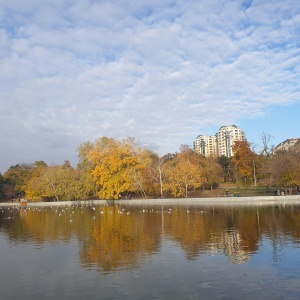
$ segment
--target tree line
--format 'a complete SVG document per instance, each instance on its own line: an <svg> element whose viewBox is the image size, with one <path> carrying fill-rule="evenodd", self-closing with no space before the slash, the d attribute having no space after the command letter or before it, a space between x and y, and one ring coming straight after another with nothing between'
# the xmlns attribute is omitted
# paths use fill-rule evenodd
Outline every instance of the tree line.
<svg viewBox="0 0 300 300"><path fill-rule="evenodd" d="M0 198L5 200L24 197L33 201L49 201L85 199L114 199L138 197L144 198L183 197L200 196L202 191L216 188L221 182L233 182L239 185L258 185L284 187L292 193L300 184L300 152L297 147L274 153L265 145L264 150L258 154L251 148L251 144L247 140L235 142L233 146L234 157L229 158L224 156L218 157L205 157L195 152L188 145L181 145L178 152L165 154L161 156L145 147L140 147L133 138L117 139L104 136L92 142L88 141L80 145L77 150L79 163L74 169L67 159L62 165L53 165L49 166L43 161L37 161L32 164L18 164L11 167L2 176L0 173Z"/></svg>

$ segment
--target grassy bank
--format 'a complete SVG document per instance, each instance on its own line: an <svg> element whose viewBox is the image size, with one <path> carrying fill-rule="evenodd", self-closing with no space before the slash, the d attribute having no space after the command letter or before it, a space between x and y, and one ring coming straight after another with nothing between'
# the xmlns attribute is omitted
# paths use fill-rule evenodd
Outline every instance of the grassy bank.
<svg viewBox="0 0 300 300"><path fill-rule="evenodd" d="M221 197L226 194L226 189L230 195L235 195L233 194L238 193L243 197L266 196L273 196L274 194L274 188L269 187L265 186L238 186L235 184L221 184L217 189L211 190L206 190L202 191L200 197Z"/></svg>

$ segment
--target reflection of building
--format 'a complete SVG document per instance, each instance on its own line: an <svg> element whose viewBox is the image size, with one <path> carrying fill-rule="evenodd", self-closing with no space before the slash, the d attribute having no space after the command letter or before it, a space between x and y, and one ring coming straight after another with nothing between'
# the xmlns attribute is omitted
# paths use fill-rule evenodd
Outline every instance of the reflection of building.
<svg viewBox="0 0 300 300"><path fill-rule="evenodd" d="M243 246L243 242L241 236L236 229L226 230L222 236L216 236L213 238L211 238L207 248L211 254L215 254L221 251L225 253L228 257L230 262L234 264L241 264L247 262L251 257L251 252L244 250Z"/></svg>
<svg viewBox="0 0 300 300"><path fill-rule="evenodd" d="M225 252L228 256L231 263L237 264L241 264L244 263L250 259L250 254L243 250L240 244L242 239L237 231L238 230L233 230L225 232L224 237L224 247Z"/></svg>
<svg viewBox="0 0 300 300"><path fill-rule="evenodd" d="M276 146L273 152L275 153L277 151L283 150L281 151L287 150L294 146L296 146L300 148L300 138L290 138L292 139L287 139Z"/></svg>
<svg viewBox="0 0 300 300"><path fill-rule="evenodd" d="M239 127L235 125L231 125L227 126L221 126L217 134L214 136L209 136L199 135L194 143L194 150L198 153L202 154L204 156L223 156L229 157L233 156L232 147L235 141L241 141L245 140L245 135L243 131Z"/></svg>
<svg viewBox="0 0 300 300"><path fill-rule="evenodd" d="M209 136L199 135L194 143L194 148L196 152L201 154L204 156L215 156L217 155L216 142L216 137L214 136Z"/></svg>

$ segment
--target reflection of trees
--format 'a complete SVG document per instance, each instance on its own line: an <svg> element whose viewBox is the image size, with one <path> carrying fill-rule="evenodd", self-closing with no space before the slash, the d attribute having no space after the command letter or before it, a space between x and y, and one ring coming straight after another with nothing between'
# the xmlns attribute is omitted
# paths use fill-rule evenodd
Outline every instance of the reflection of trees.
<svg viewBox="0 0 300 300"><path fill-rule="evenodd" d="M210 231L206 229L205 216L201 214L199 210L195 211L187 212L187 208L182 207L171 208L171 211L166 211L164 218L164 226L165 232L180 244L183 249L186 253L188 259L192 259L196 257L199 253L201 249L204 249L206 244L209 240Z"/></svg>
<svg viewBox="0 0 300 300"><path fill-rule="evenodd" d="M129 215L127 211L123 211L117 207L105 207L101 209L101 217L95 220L92 230L83 242L80 253L80 257L83 264L86 265L97 263L103 270L108 271L119 268L134 268L145 256L150 255L156 250L160 236L160 223L157 215L137 211Z"/></svg>
<svg viewBox="0 0 300 300"><path fill-rule="evenodd" d="M35 207L23 209L6 210L6 218L13 218L13 221L6 222L5 231L7 233L11 240L21 240L25 242L33 242L38 244L42 244L48 242L54 242L62 240L66 242L70 240L71 235L75 233L75 228L72 222L74 221L82 224L86 224L87 219L90 220L88 211L84 216L79 212L82 212L71 207L55 207L51 208Z"/></svg>
<svg viewBox="0 0 300 300"><path fill-rule="evenodd" d="M258 249L262 238L269 239L274 251L273 259L275 263L281 257L277 254L287 242L300 243L300 206L244 207L190 207L176 206L160 208L153 208L130 207L130 214L127 206L124 211L120 206L103 206L93 207L89 205L76 207L29 208L22 210L14 208L6 209L2 212L0 221L1 233L6 235L14 242L43 244L48 243L69 242L72 237L77 237L80 247L80 259L83 266L96 265L106 271L117 269L135 268L146 257L158 251L162 235L177 242L185 252L188 259L194 259L202 253L209 253L220 252L226 254L232 263L241 263L247 261Z"/></svg>
<svg viewBox="0 0 300 300"><path fill-rule="evenodd" d="M267 237L271 242L273 250L273 260L275 264L280 260L280 252L287 242L299 243L300 241L300 206L287 206L283 205L281 206L274 206L270 208L265 208L261 209L260 213L261 217L261 221L262 235Z"/></svg>

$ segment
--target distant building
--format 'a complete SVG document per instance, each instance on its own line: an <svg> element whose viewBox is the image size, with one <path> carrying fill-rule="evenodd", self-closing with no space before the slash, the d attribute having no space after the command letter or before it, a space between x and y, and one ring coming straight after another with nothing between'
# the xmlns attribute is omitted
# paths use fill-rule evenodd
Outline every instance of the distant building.
<svg viewBox="0 0 300 300"><path fill-rule="evenodd" d="M227 126L223 126L221 127L216 135L217 149L217 155L219 156L223 156L230 157L234 154L232 150L232 147L235 141L242 141L246 139L244 133L238 126L234 125L231 125Z"/></svg>
<svg viewBox="0 0 300 300"><path fill-rule="evenodd" d="M291 139L287 139L279 144L274 148L273 153L276 153L276 151L282 151L290 149L292 147L296 146L300 148L300 138L289 138Z"/></svg>
<svg viewBox="0 0 300 300"><path fill-rule="evenodd" d="M194 143L194 148L195 152L199 153L206 157L211 156L220 156L225 155L223 156L229 157L233 156L232 147L235 141L240 141L245 140L245 135L243 131L239 127L235 125L230 125L228 126L222 126L216 134L215 136L199 135L196 139Z"/></svg>
<svg viewBox="0 0 300 300"><path fill-rule="evenodd" d="M198 153L202 154L202 155L207 157L210 156L217 156L217 150L216 145L217 147L216 140L216 136L211 136L199 135L194 143L194 150Z"/></svg>

